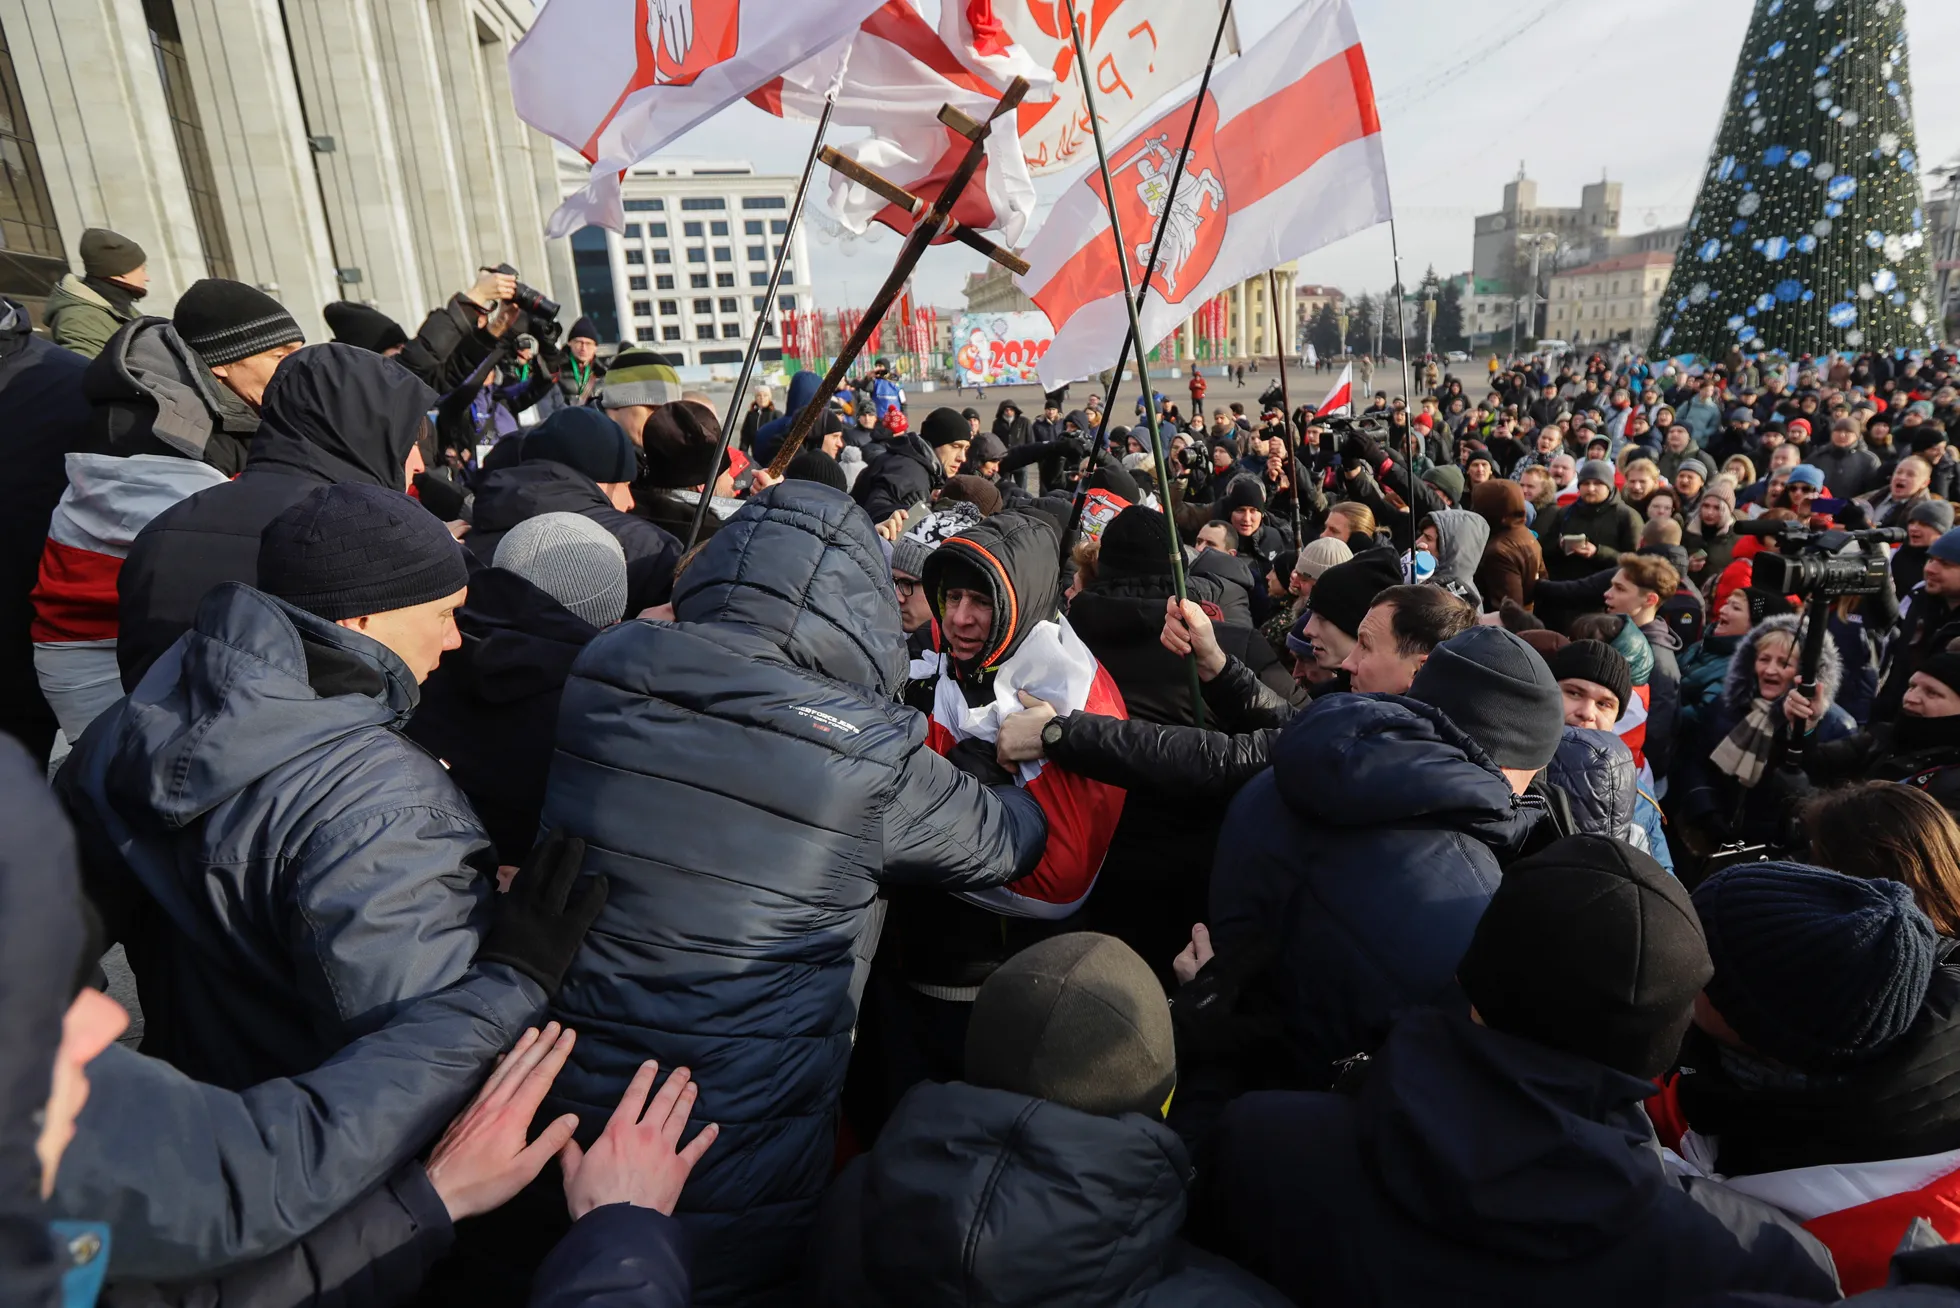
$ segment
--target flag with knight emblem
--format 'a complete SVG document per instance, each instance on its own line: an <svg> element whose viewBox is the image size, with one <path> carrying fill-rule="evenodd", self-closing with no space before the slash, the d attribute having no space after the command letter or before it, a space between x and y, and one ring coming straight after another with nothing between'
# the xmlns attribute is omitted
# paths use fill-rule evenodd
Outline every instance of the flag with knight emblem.
<svg viewBox="0 0 1960 1308"><path fill-rule="evenodd" d="M773 0L549 0L509 57L510 90L520 119L578 152L593 166L590 182L552 213L546 235L559 238L586 224L620 230L624 223L619 175L734 102L820 52L838 47L884 0L800 0L792 5Z"/></svg>
<svg viewBox="0 0 1960 1308"><path fill-rule="evenodd" d="M1167 224L1163 247L1140 318L1146 350L1160 342L1207 300L1225 288L1390 218L1387 178L1370 76L1347 0L1309 0L1246 54L1218 67L1198 113L1198 125L1173 207L1165 214L1170 180L1192 113L1196 88L1110 146L1110 165L1133 283L1141 285L1158 222ZM1052 389L1112 366L1129 324L1100 172L1093 168L1064 195L1024 254L1032 270L1016 281L1056 325L1056 336L1040 367L1041 384Z"/></svg>

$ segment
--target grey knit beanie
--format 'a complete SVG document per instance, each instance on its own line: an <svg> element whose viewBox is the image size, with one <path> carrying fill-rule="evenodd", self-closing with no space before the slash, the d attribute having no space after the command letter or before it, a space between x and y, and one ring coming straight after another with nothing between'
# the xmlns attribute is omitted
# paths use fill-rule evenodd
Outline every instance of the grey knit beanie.
<svg viewBox="0 0 1960 1308"><path fill-rule="evenodd" d="M554 512L527 519L509 531L498 545L493 564L526 580L583 620L600 630L619 621L625 612L628 589L625 553L617 539L596 522L575 513Z"/></svg>

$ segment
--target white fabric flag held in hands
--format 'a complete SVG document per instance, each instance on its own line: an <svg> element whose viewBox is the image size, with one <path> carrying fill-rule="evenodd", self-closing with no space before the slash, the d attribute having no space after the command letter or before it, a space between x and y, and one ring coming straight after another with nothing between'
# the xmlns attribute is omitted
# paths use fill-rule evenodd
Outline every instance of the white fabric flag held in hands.
<svg viewBox="0 0 1960 1308"><path fill-rule="evenodd" d="M547 0L528 33L511 52L509 64L513 101L521 119L574 149L593 165L591 181L550 216L546 235L559 238L584 225L623 227L619 174L785 71L845 41L883 0L562 0Z"/></svg>
<svg viewBox="0 0 1960 1308"><path fill-rule="evenodd" d="M1158 222L1169 225L1140 318L1144 349L1151 349L1218 291L1390 218L1387 180L1370 77L1347 0L1308 0L1245 55L1219 65L1206 96L1174 206L1165 214L1171 179L1192 113L1196 84L1169 108L1110 145L1110 165L1132 281L1141 286ZM1024 253L1032 271L1017 281L1056 326L1055 341L1041 362L1040 381L1050 389L1112 366L1129 324L1100 173L1093 166L1063 196Z"/></svg>

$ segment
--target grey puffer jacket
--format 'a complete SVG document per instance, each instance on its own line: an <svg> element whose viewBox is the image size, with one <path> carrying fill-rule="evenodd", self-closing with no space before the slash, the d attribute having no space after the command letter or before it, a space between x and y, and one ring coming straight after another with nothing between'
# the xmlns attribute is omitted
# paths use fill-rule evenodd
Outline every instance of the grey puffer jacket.
<svg viewBox="0 0 1960 1308"><path fill-rule="evenodd" d="M142 992L146 1019L144 1048L201 1081L236 1090L313 1068L353 1039L385 1024L402 1004L451 984L470 966L486 922L495 859L482 826L439 762L399 732L417 706L418 688L406 664L380 643L232 581L207 594L190 629L158 660L132 693L94 721L56 782L81 836L89 885L115 937L124 940Z"/></svg>
<svg viewBox="0 0 1960 1308"><path fill-rule="evenodd" d="M980 890L1031 871L1045 847L1046 827L1034 798L1014 787L986 788L930 749L925 717L893 701L905 675L905 644L888 569L870 520L844 493L807 481L786 481L752 500L714 536L676 585L676 623L635 620L603 632L580 654L564 692L542 823L585 838L588 870L608 876L611 895L559 996L554 1012L581 1034L546 1111L579 1113L583 1140L596 1136L642 1061L690 1068L701 1089L701 1110L722 1132L690 1179L677 1213L694 1241L696 1304L768 1304L789 1293L834 1157L834 1128L866 966L875 942L881 884Z"/></svg>

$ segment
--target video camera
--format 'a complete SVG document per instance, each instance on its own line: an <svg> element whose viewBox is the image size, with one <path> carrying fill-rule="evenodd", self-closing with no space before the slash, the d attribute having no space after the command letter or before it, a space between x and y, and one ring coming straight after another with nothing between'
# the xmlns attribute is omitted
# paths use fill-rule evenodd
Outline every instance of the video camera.
<svg viewBox="0 0 1960 1308"><path fill-rule="evenodd" d="M1799 521L1747 521L1734 524L1737 534L1775 540L1779 553L1762 552L1755 556L1751 585L1758 589L1808 600L1879 594L1887 581L1889 563L1884 553L1870 546L1903 543L1906 532L1897 528L1877 528L1812 530ZM1855 556L1844 553L1853 544L1862 547Z"/></svg>

